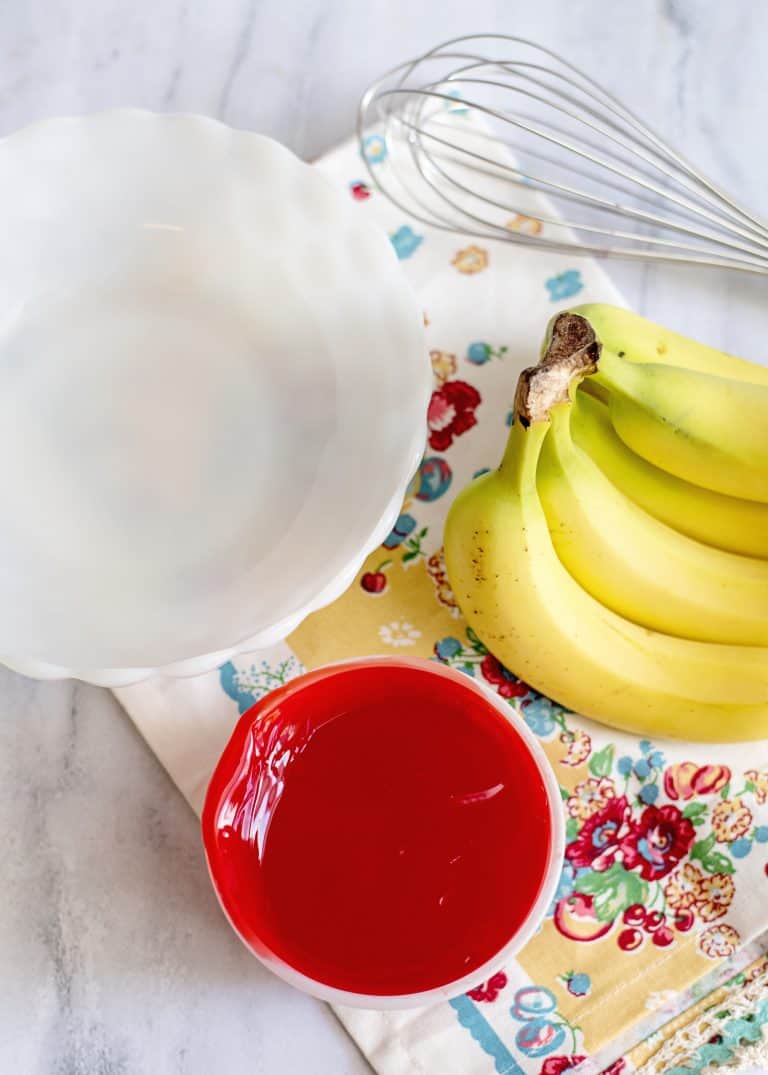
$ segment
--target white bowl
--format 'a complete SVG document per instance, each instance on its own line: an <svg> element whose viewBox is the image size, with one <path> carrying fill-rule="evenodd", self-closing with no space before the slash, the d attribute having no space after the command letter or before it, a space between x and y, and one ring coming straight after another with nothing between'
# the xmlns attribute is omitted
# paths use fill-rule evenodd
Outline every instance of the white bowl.
<svg viewBox="0 0 768 1075"><path fill-rule="evenodd" d="M364 222L348 196L272 140L195 116L119 111L84 118L44 120L0 142L0 519L0 660L37 677L72 676L113 686L155 673L192 674L212 668L239 651L274 644L310 612L338 597L391 527L423 447L430 380L421 316L386 236Z"/></svg>

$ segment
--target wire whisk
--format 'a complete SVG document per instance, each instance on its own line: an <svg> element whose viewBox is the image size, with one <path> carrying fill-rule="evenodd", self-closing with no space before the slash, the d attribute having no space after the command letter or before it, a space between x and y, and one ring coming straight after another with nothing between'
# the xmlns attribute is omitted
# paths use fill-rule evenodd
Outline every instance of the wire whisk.
<svg viewBox="0 0 768 1075"><path fill-rule="evenodd" d="M482 239L493 239L562 252L720 267L768 275L768 225L695 169L605 88L552 50L522 38L503 35L475 35L453 39L397 67L369 87L360 103L357 135L373 184L413 219L434 227Z"/></svg>

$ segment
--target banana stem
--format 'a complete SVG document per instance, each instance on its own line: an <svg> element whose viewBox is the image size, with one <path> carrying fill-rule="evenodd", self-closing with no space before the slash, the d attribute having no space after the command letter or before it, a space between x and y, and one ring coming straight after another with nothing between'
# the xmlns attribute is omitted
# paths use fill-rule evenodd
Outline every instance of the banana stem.
<svg viewBox="0 0 768 1075"><path fill-rule="evenodd" d="M601 347L589 322L578 314L562 313L551 324L544 354L538 365L523 370L519 377L515 396L513 422L506 448L499 470L501 475L521 492L535 487L537 461L543 440L550 425L553 408L572 402L576 389L583 379L597 371Z"/></svg>
<svg viewBox="0 0 768 1075"><path fill-rule="evenodd" d="M589 322L578 314L562 313L552 322L545 351L539 364L522 371L517 384L514 406L514 418L526 425L532 422L548 420L551 408L557 404L571 401L578 385L585 377L597 373L601 347Z"/></svg>

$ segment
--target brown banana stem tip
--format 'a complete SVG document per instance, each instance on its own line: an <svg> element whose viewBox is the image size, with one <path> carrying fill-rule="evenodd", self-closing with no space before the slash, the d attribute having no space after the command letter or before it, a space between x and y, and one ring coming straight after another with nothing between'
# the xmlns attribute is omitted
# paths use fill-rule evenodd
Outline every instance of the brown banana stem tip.
<svg viewBox="0 0 768 1075"><path fill-rule="evenodd" d="M557 316L552 324L545 352L539 364L523 370L518 379L514 404L515 419L527 426L533 421L546 420L553 405L568 401L570 385L597 371L601 347L589 322L580 315L566 312Z"/></svg>

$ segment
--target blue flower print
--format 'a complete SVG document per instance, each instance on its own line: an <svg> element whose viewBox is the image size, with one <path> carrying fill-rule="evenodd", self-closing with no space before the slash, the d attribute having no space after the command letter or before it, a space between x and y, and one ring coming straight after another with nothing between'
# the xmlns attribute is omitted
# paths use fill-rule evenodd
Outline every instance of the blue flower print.
<svg viewBox="0 0 768 1075"><path fill-rule="evenodd" d="M223 691L236 702L241 715L248 711L254 704L271 691L282 685L301 672L302 668L295 657L291 656L275 664L271 664L266 660L249 664L243 663L226 662L219 670L219 682Z"/></svg>
<svg viewBox="0 0 768 1075"><path fill-rule="evenodd" d="M512 1018L523 1023L515 1035L515 1046L528 1057L539 1057L548 1055L561 1047L569 1030L575 1046L577 1029L557 1011L557 1002L553 993L547 988L533 985L516 990L510 1012ZM569 972L568 977L576 983L577 991L574 995L585 995L592 986L588 975Z"/></svg>
<svg viewBox="0 0 768 1075"><path fill-rule="evenodd" d="M579 270L571 269L563 272L551 278L546 281L546 286L550 293L550 299L553 301L559 301L573 296L579 293L584 287Z"/></svg>
<svg viewBox="0 0 768 1075"><path fill-rule="evenodd" d="M641 758L634 764L634 774L641 780L645 780L650 774L651 767L649 763L645 758Z"/></svg>
<svg viewBox="0 0 768 1075"><path fill-rule="evenodd" d="M462 652L462 645L460 641L454 637L449 636L437 642L434 648L436 656L443 661L448 661Z"/></svg>
<svg viewBox="0 0 768 1075"><path fill-rule="evenodd" d="M220 684L224 692L238 704L238 711L242 715L259 699L249 687L240 686L238 670L230 660L220 667L219 674Z"/></svg>
<svg viewBox="0 0 768 1075"><path fill-rule="evenodd" d="M518 1031L515 1038L515 1045L529 1057L540 1057L545 1056L560 1048L565 1039L566 1031L562 1024L556 1024L545 1018L535 1018L525 1023Z"/></svg>
<svg viewBox="0 0 768 1075"><path fill-rule="evenodd" d="M390 235L390 239L399 260L409 259L423 242L423 236L417 235L409 225L403 225L397 231Z"/></svg>
<svg viewBox="0 0 768 1075"><path fill-rule="evenodd" d="M542 697L537 697L523 704L521 708L522 715L530 730L539 737L545 738L551 735L555 729L556 723L553 715L554 711L553 703L549 699Z"/></svg>
<svg viewBox="0 0 768 1075"><path fill-rule="evenodd" d="M452 479L452 471L447 461L437 455L423 459L415 480L415 495L417 499L427 502L433 502L445 494L451 485Z"/></svg>
<svg viewBox="0 0 768 1075"><path fill-rule="evenodd" d="M619 774L626 777L631 773L633 765L632 758L626 755L619 758L617 762L617 769Z"/></svg>
<svg viewBox="0 0 768 1075"><path fill-rule="evenodd" d="M653 805L657 800L659 793L659 788L657 784L650 783L642 787L639 793L639 797L642 802L647 805Z"/></svg>
<svg viewBox="0 0 768 1075"><path fill-rule="evenodd" d="M570 994L574 996L579 997L587 995L591 988L591 980L588 974L581 972L569 974L566 978L566 986Z"/></svg>
<svg viewBox="0 0 768 1075"><path fill-rule="evenodd" d="M754 832L754 839L759 843L764 843L768 842L768 826L763 825L757 827Z"/></svg>
<svg viewBox="0 0 768 1075"><path fill-rule="evenodd" d="M752 841L745 837L741 837L730 843L729 848L731 855L738 859L745 858L750 852L752 848Z"/></svg>
<svg viewBox="0 0 768 1075"><path fill-rule="evenodd" d="M466 359L471 363L475 365L481 366L487 363L490 359L495 358L503 359L508 349L506 346L496 348L483 341L475 341L468 346Z"/></svg>
<svg viewBox="0 0 768 1075"><path fill-rule="evenodd" d="M367 162L372 165L379 164L385 160L388 154L387 144L385 139L380 134L370 134L364 138L362 145L362 153Z"/></svg>
<svg viewBox="0 0 768 1075"><path fill-rule="evenodd" d="M417 523L415 518L409 514L405 513L399 516L393 529L384 541L383 546L388 549L394 549L401 545L404 540L408 537L416 527Z"/></svg>
<svg viewBox="0 0 768 1075"><path fill-rule="evenodd" d="M487 343L477 341L470 344L467 351L467 359L472 363L478 365L482 365L486 363L491 356L491 349Z"/></svg>
<svg viewBox="0 0 768 1075"><path fill-rule="evenodd" d="M515 1019L526 1021L535 1019L541 1016L555 1011L558 1004L554 995L548 988L537 986L527 986L516 991L513 1000L513 1006L510 1013Z"/></svg>

